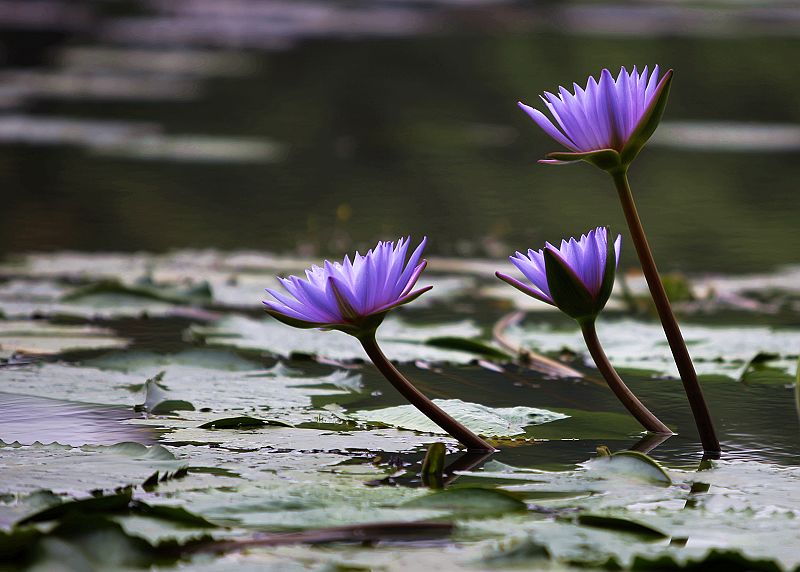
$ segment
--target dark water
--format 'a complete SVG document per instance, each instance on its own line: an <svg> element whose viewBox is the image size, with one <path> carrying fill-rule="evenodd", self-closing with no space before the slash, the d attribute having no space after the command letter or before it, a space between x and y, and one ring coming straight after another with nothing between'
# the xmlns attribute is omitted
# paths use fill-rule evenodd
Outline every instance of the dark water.
<svg viewBox="0 0 800 572"><path fill-rule="evenodd" d="M790 7L713 9L651 4L624 11L618 6L572 3L461 7L424 3L235 3L151 2L48 3L48 10L22 9L0 18L4 58L0 122L0 254L37 250L163 250L186 247L243 248L331 255L401 234L430 235L432 253L492 257L601 224L625 227L607 176L585 165L563 168L539 166L534 161L557 147L514 106L518 98L535 104L539 92L580 80L606 66L661 63L677 72L660 137L639 158L630 176L662 268L733 273L768 269L797 261L800 250L797 191L800 112L800 80L790 64L800 58L799 13Z"/></svg>

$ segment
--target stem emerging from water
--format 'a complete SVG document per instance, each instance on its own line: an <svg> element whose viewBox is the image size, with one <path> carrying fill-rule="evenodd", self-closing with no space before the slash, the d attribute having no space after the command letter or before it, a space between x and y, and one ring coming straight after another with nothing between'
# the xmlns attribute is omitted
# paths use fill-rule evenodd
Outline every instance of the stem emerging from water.
<svg viewBox="0 0 800 572"><path fill-rule="evenodd" d="M718 453L720 448L708 407L699 384L693 364L678 324L670 305L639 217L628 181L626 170L611 173L619 195L623 210L640 263L654 302L682 381L699 433L704 450L708 453Z"/></svg>
<svg viewBox="0 0 800 572"><path fill-rule="evenodd" d="M674 433L640 402L619 376L609 361L597 337L594 320L581 324L582 333L592 358L605 379L610 388L625 407L648 431L661 434L670 434Z"/></svg>
<svg viewBox="0 0 800 572"><path fill-rule="evenodd" d="M386 357L378 345L374 333L359 338L362 346L376 367L386 378L407 400L432 421L470 450L494 451L494 447L478 436L441 409L409 382L394 366Z"/></svg>

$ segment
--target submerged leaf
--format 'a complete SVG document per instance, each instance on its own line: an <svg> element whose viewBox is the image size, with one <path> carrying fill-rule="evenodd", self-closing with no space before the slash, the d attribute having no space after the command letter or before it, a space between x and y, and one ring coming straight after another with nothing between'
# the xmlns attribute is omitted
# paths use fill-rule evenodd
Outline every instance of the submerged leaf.
<svg viewBox="0 0 800 572"><path fill-rule="evenodd" d="M446 450L444 443L437 442L430 445L422 464L421 475L422 480L425 485L431 488L443 488L443 475Z"/></svg>

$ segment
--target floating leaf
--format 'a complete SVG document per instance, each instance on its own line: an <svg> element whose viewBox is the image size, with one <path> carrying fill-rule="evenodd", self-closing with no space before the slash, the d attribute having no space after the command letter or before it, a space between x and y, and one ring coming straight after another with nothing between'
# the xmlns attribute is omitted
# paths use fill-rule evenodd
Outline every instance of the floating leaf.
<svg viewBox="0 0 800 572"><path fill-rule="evenodd" d="M744 365L751 360L755 352L779 355L783 358L795 357L800 346L800 331L759 326L713 327L683 322L682 330L688 344L699 375L723 375L738 380L744 370ZM627 319L619 320L599 320L598 325L598 335L611 361L616 367L650 371L679 377L668 346L664 341L662 327L656 323L645 323ZM557 352L565 347L584 353L584 343L579 329L573 328L555 330L545 324L527 325L523 328L517 327L509 332L521 342L546 352ZM782 362L774 366L787 367L788 363Z"/></svg>
<svg viewBox="0 0 800 572"><path fill-rule="evenodd" d="M22 353L38 355L48 355L57 354L69 351L114 348L122 348L128 344L127 340L118 337L112 331L105 328L83 325L59 325L36 321L0 321L0 358L9 356L15 353Z"/></svg>
<svg viewBox="0 0 800 572"><path fill-rule="evenodd" d="M664 538L670 536L663 532L645 524L629 519L606 515L581 513L577 517L577 522L582 525L617 531L626 532L644 536L659 538Z"/></svg>
<svg viewBox="0 0 800 572"><path fill-rule="evenodd" d="M523 434L527 426L547 423L568 417L566 415L547 410L522 406L507 408L492 408L480 404L465 402L458 399L442 400L438 399L433 402L477 434L492 437L507 437ZM447 433L411 405L404 405L382 409L354 412L348 416L361 421L378 422L403 429L438 434Z"/></svg>
<svg viewBox="0 0 800 572"><path fill-rule="evenodd" d="M247 350L267 351L273 354L287 357L299 353L340 360L368 359L359 343L350 336L338 331L301 330L287 327L271 318L256 320L240 316L225 317L210 327L194 326L188 331L193 338L204 341L208 346L229 347ZM471 321L425 326L411 325L390 314L378 331L378 338L384 352L390 359L402 362L421 360L460 363L468 363L475 359L475 354L461 350L443 349L427 345L425 341L456 333L467 337L479 335L480 331Z"/></svg>
<svg viewBox="0 0 800 572"><path fill-rule="evenodd" d="M598 456L587 464L591 469L601 471L606 474L617 474L666 486L673 484L671 478L661 466L653 459L645 454L634 451L620 451L609 455Z"/></svg>
<svg viewBox="0 0 800 572"><path fill-rule="evenodd" d="M479 340L449 336L436 337L426 340L425 344L435 347L466 352L499 360L510 360L511 356Z"/></svg>
<svg viewBox="0 0 800 572"><path fill-rule="evenodd" d="M440 510L445 510L456 515L474 517L479 516L488 517L513 512L527 511L527 505L515 495L504 490L475 487L456 487L437 492L407 502L402 506L413 508L424 508Z"/></svg>
<svg viewBox="0 0 800 572"><path fill-rule="evenodd" d="M123 512L127 510L132 499L132 489L127 489L118 494L94 497L69 501L50 507L21 519L17 524L22 525L29 523L50 521L59 519L72 514L84 515L89 514L110 514Z"/></svg>
<svg viewBox="0 0 800 572"><path fill-rule="evenodd" d="M195 528L216 528L216 526L208 521L204 518L188 511L183 507L163 505L153 505L145 503L141 501L134 501L130 506L131 513L167 521L178 524Z"/></svg>
<svg viewBox="0 0 800 572"><path fill-rule="evenodd" d="M726 550L712 549L708 554L701 558L695 559L688 559L681 563L675 555L663 555L654 557L636 556L630 569L640 571L695 571L700 572L714 570L729 572L784 572L781 566L772 559L755 559L747 557L734 550Z"/></svg>
<svg viewBox="0 0 800 572"><path fill-rule="evenodd" d="M121 295L178 304L185 303L205 304L211 301L212 297L209 285L204 282L190 287L177 287L170 285L159 285L147 279L140 279L136 284L130 285L124 284L118 280L103 280L76 289L64 295L61 301L70 302L80 301L84 303L91 303L93 299L105 299L106 295Z"/></svg>
<svg viewBox="0 0 800 572"><path fill-rule="evenodd" d="M629 415L615 412L582 410L558 407L552 409L563 416L550 423L530 426L526 430L526 435L538 439L625 439L642 433L642 427Z"/></svg>
<svg viewBox="0 0 800 572"><path fill-rule="evenodd" d="M234 417L219 419L202 424L198 428L207 429L244 429L262 427L269 425L288 427L293 425L279 421L273 420L262 420L247 416L241 416L239 417Z"/></svg>
<svg viewBox="0 0 800 572"><path fill-rule="evenodd" d="M161 372L145 382L145 402L135 407L136 411L145 411L154 414L168 414L177 411L194 411L195 407L189 402L170 398L165 387L159 383L163 378L165 372Z"/></svg>

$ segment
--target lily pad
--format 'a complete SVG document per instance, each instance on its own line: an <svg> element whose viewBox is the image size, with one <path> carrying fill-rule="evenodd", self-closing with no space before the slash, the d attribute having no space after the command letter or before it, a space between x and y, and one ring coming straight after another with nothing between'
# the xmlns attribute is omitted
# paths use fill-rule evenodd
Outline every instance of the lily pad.
<svg viewBox="0 0 800 572"><path fill-rule="evenodd" d="M234 417L219 419L205 423L198 427L202 429L244 429L262 427L269 425L291 427L291 425L283 422L272 420L262 420L247 416L241 416L239 417Z"/></svg>
<svg viewBox="0 0 800 572"><path fill-rule="evenodd" d="M339 331L300 330L288 327L270 318L257 320L233 315L224 319L209 327L193 327L190 331L191 335L211 346L231 347L240 349L266 351L276 355L285 356L301 353L340 360L368 359L357 340ZM467 363L475 359L478 354L452 349L440 349L427 344L427 340L450 336L472 337L480 334L480 330L471 322L467 321L429 326L412 325L390 315L378 331L378 339L384 352L390 359L402 362L421 360L460 363Z"/></svg>
<svg viewBox="0 0 800 572"><path fill-rule="evenodd" d="M122 348L128 345L128 341L115 335L111 330L94 326L82 325L59 325L36 321L0 321L0 358L7 357L15 353L21 353L37 355L49 355L62 353L67 351L115 348Z"/></svg>
<svg viewBox="0 0 800 572"><path fill-rule="evenodd" d="M476 487L456 487L413 499L403 504L403 507L426 508L446 511L454 515L463 517L494 516L511 512L523 512L527 510L527 505L517 496L502 490Z"/></svg>
<svg viewBox="0 0 800 572"><path fill-rule="evenodd" d="M145 411L149 413L158 415L171 413L177 411L194 411L195 407L190 402L183 400L171 398L165 386L160 383L163 378L164 372L160 372L157 376L147 380L144 385L145 393L145 402L134 407L138 411Z"/></svg>
<svg viewBox="0 0 800 572"><path fill-rule="evenodd" d="M543 409L521 406L506 408L492 408L480 404L465 402L458 399L441 400L437 399L433 402L477 434L490 437L509 437L524 434L527 426L543 424L567 418L567 415ZM436 434L447 434L412 405L404 405L388 408L353 412L348 416L361 421L377 422L403 429Z"/></svg>
<svg viewBox="0 0 800 572"><path fill-rule="evenodd" d="M699 375L707 374L724 375L738 380L755 354L760 353L775 354L780 357L796 359L800 346L800 331L756 326L716 327L704 326L683 322L682 329ZM598 335L612 363L619 368L646 370L677 377L677 371L661 327L658 323L645 323L627 320L599 320L598 325ZM578 329L555 330L549 327L528 325L523 328L517 328L509 334L541 351L556 352L566 347L578 352L585 353L582 335ZM780 367L787 367L790 362L786 361Z"/></svg>

